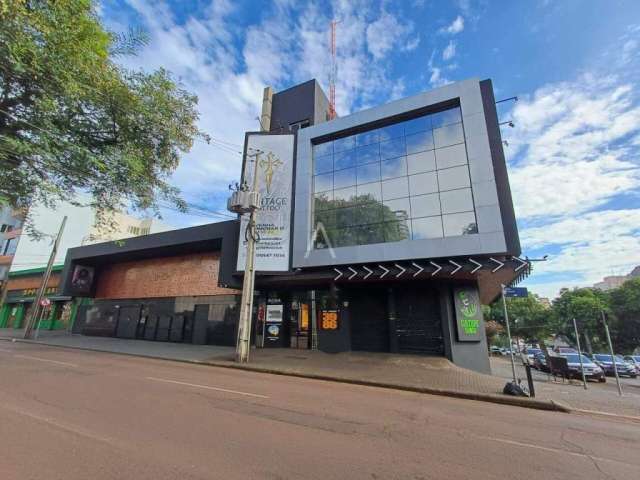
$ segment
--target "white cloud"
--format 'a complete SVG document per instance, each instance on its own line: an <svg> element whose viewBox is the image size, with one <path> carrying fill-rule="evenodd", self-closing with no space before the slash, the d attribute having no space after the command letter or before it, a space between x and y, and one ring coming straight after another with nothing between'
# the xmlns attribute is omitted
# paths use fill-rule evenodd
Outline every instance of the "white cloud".
<svg viewBox="0 0 640 480"><path fill-rule="evenodd" d="M445 33L453 35L460 33L464 30L464 19L462 16L458 15L453 21L450 25L441 29L441 33Z"/></svg>
<svg viewBox="0 0 640 480"><path fill-rule="evenodd" d="M368 50L376 60L383 59L394 47L404 41L407 35L412 29L411 25L404 22L401 23L395 16L385 12L375 21L369 24L366 28L366 38Z"/></svg>
<svg viewBox="0 0 640 480"><path fill-rule="evenodd" d="M427 65L429 73L429 83L434 87L439 87L451 83L450 80L442 75L442 68L435 65L434 60L436 53L435 49L432 53Z"/></svg>
<svg viewBox="0 0 640 480"><path fill-rule="evenodd" d="M562 286L589 286L614 271L627 271L640 262L640 161L634 141L640 134L640 104L632 85L613 76L597 77L585 74L575 82L565 82L544 86L528 97L522 97L510 113L517 127L504 133L509 145L506 151L510 158L510 177L517 217L529 226L520 231L524 251L531 250L551 253L548 262L536 265L535 273L551 283L532 278L528 283L536 286L534 290L553 297ZM569 278L573 280L563 282L554 278Z"/></svg>
<svg viewBox="0 0 640 480"><path fill-rule="evenodd" d="M447 46L443 51L442 56L443 60L446 61L451 60L456 54L456 44L454 41L450 41Z"/></svg>

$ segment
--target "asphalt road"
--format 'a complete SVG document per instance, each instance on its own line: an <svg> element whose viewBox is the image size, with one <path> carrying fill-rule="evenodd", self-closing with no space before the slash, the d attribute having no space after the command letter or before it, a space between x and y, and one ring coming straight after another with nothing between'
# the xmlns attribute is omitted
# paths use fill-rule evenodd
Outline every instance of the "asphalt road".
<svg viewBox="0 0 640 480"><path fill-rule="evenodd" d="M541 478L548 479L640 479L640 424L580 415L546 412L442 397L107 354L4 342L0 342L0 477L4 479L263 479L470 479Z"/></svg>

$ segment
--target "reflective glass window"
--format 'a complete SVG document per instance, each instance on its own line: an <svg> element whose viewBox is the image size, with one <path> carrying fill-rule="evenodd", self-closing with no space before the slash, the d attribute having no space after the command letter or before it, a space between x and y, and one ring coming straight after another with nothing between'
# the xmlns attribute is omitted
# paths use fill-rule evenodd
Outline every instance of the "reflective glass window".
<svg viewBox="0 0 640 480"><path fill-rule="evenodd" d="M455 166L463 165L467 163L466 149L464 144L460 144L452 146L437 149L435 152L436 161L438 169L443 169Z"/></svg>
<svg viewBox="0 0 640 480"><path fill-rule="evenodd" d="M381 162L381 177L383 180L407 175L406 157L404 156Z"/></svg>
<svg viewBox="0 0 640 480"><path fill-rule="evenodd" d="M404 123L398 123L379 129L379 133L380 141L384 141L396 138L404 137Z"/></svg>
<svg viewBox="0 0 640 480"><path fill-rule="evenodd" d="M387 180L382 182L382 191L383 199L386 200L405 197L409 196L408 185L408 181L407 177L394 178L396 179Z"/></svg>
<svg viewBox="0 0 640 480"><path fill-rule="evenodd" d="M382 221L383 217L382 206L378 203L365 203L367 204L362 204L357 207L357 213L356 217L352 223L355 224L367 224L378 223Z"/></svg>
<svg viewBox="0 0 640 480"><path fill-rule="evenodd" d="M334 188L336 189L348 187L356 184L356 168L350 168L342 170L338 170L334 172Z"/></svg>
<svg viewBox="0 0 640 480"><path fill-rule="evenodd" d="M416 217L437 216L441 214L439 194L435 193L433 194L414 196L410 197L411 211L411 217L416 218Z"/></svg>
<svg viewBox="0 0 640 480"><path fill-rule="evenodd" d="M381 187L381 182L370 183L357 186L357 194L359 202L380 202L382 198Z"/></svg>
<svg viewBox="0 0 640 480"><path fill-rule="evenodd" d="M388 200L384 202L385 215L385 219L388 219L390 217L395 219L400 220L406 219L410 217L410 205L409 198L401 198L403 199Z"/></svg>
<svg viewBox="0 0 640 480"><path fill-rule="evenodd" d="M334 140L333 143L334 149L334 153L349 150L354 149L356 145L354 136L349 136L351 137L346 137L339 139Z"/></svg>
<svg viewBox="0 0 640 480"><path fill-rule="evenodd" d="M350 151L345 151L334 154L334 169L337 170L354 167L356 166L356 150L348 150Z"/></svg>
<svg viewBox="0 0 640 480"><path fill-rule="evenodd" d="M459 107L455 107L441 112L435 113L431 115L432 127L434 129L442 127L448 125L462 122L461 112Z"/></svg>
<svg viewBox="0 0 640 480"><path fill-rule="evenodd" d="M379 142L379 134L378 130L373 130L365 132L355 135L357 146L361 146L366 145L377 143Z"/></svg>
<svg viewBox="0 0 640 480"><path fill-rule="evenodd" d="M338 203L354 202L356 195L356 186L349 187L340 189L335 189L333 193L334 193L334 201L336 204L336 206L345 206Z"/></svg>
<svg viewBox="0 0 640 480"><path fill-rule="evenodd" d="M378 162L380 160L379 145L378 143L364 146L356 148L357 164L365 164L374 162Z"/></svg>
<svg viewBox="0 0 640 480"><path fill-rule="evenodd" d="M432 171L436 169L436 164L435 155L433 150L421 152L407 156L407 164L408 174L410 175L423 172Z"/></svg>
<svg viewBox="0 0 640 480"><path fill-rule="evenodd" d="M317 211L315 218L315 229L321 224L325 229L334 229L336 226L336 220L335 209L331 210L325 210Z"/></svg>
<svg viewBox="0 0 640 480"><path fill-rule="evenodd" d="M380 143L380 156L381 160L402 156L406 155L405 139L403 137L385 141Z"/></svg>
<svg viewBox="0 0 640 480"><path fill-rule="evenodd" d="M338 228L342 228L350 226L358 223L357 206L349 206L351 207L346 207L335 209L335 213L336 219L335 221Z"/></svg>
<svg viewBox="0 0 640 480"><path fill-rule="evenodd" d="M406 141L407 153L410 154L416 153L427 150L430 150L434 148L434 144L432 132L430 129L429 131L421 132L406 136Z"/></svg>
<svg viewBox="0 0 640 480"><path fill-rule="evenodd" d="M332 190L327 192L317 193L314 198L314 208L316 212L333 208L333 194Z"/></svg>
<svg viewBox="0 0 640 480"><path fill-rule="evenodd" d="M405 132L406 136L419 132L423 132L432 129L430 116L425 116L402 122Z"/></svg>
<svg viewBox="0 0 640 480"><path fill-rule="evenodd" d="M443 237L443 230L442 221L440 215L435 217L415 218L411 220L412 226L412 239L420 239L439 238Z"/></svg>
<svg viewBox="0 0 640 480"><path fill-rule="evenodd" d="M384 223L384 230L385 242L395 242L400 241L407 240L411 238L411 221L407 219L403 219L395 222L395 220Z"/></svg>
<svg viewBox="0 0 640 480"><path fill-rule="evenodd" d="M319 144L313 146L313 152L314 156L324 156L331 155L333 152L333 142L331 141Z"/></svg>
<svg viewBox="0 0 640 480"><path fill-rule="evenodd" d="M329 174L316 175L314 178L314 190L317 192L321 192L331 190L333 189L333 173L327 173Z"/></svg>
<svg viewBox="0 0 640 480"><path fill-rule="evenodd" d="M452 190L471 186L470 185L469 171L467 165L449 168L444 170L438 170L438 182L440 191Z"/></svg>
<svg viewBox="0 0 640 480"><path fill-rule="evenodd" d="M436 171L419 174L409 176L409 183L410 193L412 196L438 192L438 185Z"/></svg>
<svg viewBox="0 0 640 480"><path fill-rule="evenodd" d="M376 224L365 225L361 226L358 231L358 244L364 245L369 244L381 243L385 242L384 229L384 224L380 223Z"/></svg>
<svg viewBox="0 0 640 480"><path fill-rule="evenodd" d="M473 234L478 233L475 215L472 211L465 213L461 213L448 215L444 215L443 217L444 232L445 236L453 236Z"/></svg>
<svg viewBox="0 0 640 480"><path fill-rule="evenodd" d="M333 158L332 154L327 156L318 156L314 158L314 174L318 174L325 173L333 171Z"/></svg>
<svg viewBox="0 0 640 480"><path fill-rule="evenodd" d="M439 128L433 130L433 133L435 148L439 148L461 143L464 142L464 137L462 124L455 124Z"/></svg>
<svg viewBox="0 0 640 480"><path fill-rule="evenodd" d="M467 188L466 189L454 190L444 192L440 192L440 199L442 212L443 214L450 213L455 213L469 211L473 211L473 203L471 189Z"/></svg>
<svg viewBox="0 0 640 480"><path fill-rule="evenodd" d="M370 164L360 165L357 168L357 183L360 184L368 183L380 180L380 163L374 163Z"/></svg>

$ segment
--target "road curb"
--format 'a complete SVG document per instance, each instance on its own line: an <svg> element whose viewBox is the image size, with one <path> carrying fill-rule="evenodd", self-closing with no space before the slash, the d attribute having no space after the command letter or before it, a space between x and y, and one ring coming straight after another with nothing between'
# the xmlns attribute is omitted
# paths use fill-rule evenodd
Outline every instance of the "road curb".
<svg viewBox="0 0 640 480"><path fill-rule="evenodd" d="M125 352L117 352L97 348L63 345L31 340L6 338L0 338L1 340L32 344L58 348L91 351L159 360L222 368L241 370L259 373L294 377L372 387L389 389L442 396L500 404L547 411L554 411L566 413L571 413L573 409L563 404L552 400L548 401L524 397L501 396L494 394L486 394L434 388L355 379L337 376L301 372L249 365L243 365L222 361L207 360L203 361L162 357L155 355Z"/></svg>

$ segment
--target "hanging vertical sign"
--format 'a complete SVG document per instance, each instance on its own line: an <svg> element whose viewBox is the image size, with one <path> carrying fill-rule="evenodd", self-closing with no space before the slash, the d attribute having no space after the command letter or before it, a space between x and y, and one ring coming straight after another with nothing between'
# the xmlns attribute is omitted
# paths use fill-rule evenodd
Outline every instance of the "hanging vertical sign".
<svg viewBox="0 0 640 480"><path fill-rule="evenodd" d="M482 331L483 325L483 319L481 306L479 296L477 289L470 287L454 288L454 298L458 341L480 341L484 332Z"/></svg>
<svg viewBox="0 0 640 480"><path fill-rule="evenodd" d="M260 195L260 208L257 212L256 226L260 241L256 243L255 271L272 272L289 271L289 264L292 191L294 152L294 135L247 134L243 180L250 189L252 185L257 151L261 152L257 158L258 164L258 191ZM246 263L246 246L245 233L250 214L244 214L241 219L237 271L243 271Z"/></svg>

